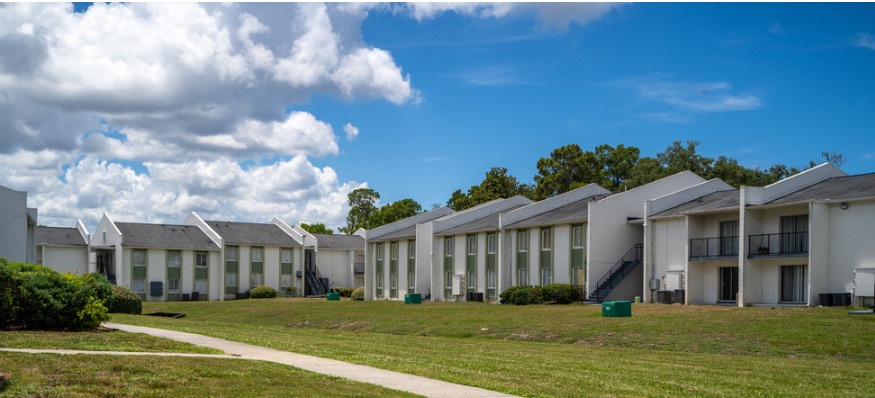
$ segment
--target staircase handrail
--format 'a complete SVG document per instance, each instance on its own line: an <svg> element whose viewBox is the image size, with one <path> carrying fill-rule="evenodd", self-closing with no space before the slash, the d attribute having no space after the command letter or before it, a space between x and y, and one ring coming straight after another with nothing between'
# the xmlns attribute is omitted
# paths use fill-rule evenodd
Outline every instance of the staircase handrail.
<svg viewBox="0 0 875 398"><path fill-rule="evenodd" d="M604 289L604 285L612 279L618 271L622 269L627 262L639 262L643 260L643 244L638 243L634 245L606 274L597 282L595 286L596 288L594 292L599 299L598 292ZM634 257L629 258L630 255Z"/></svg>

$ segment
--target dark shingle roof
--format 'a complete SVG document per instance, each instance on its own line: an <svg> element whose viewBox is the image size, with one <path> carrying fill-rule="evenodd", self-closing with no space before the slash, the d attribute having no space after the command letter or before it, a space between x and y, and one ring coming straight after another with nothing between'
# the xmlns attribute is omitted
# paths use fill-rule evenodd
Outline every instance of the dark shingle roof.
<svg viewBox="0 0 875 398"><path fill-rule="evenodd" d="M767 204L783 204L813 200L846 199L869 197L875 196L875 173L861 175L834 177L774 200Z"/></svg>
<svg viewBox="0 0 875 398"><path fill-rule="evenodd" d="M413 238L416 236L416 225L412 225L403 229L386 234L374 240L375 241L383 241L404 239Z"/></svg>
<svg viewBox="0 0 875 398"><path fill-rule="evenodd" d="M691 213L697 213L720 210L738 209L739 203L739 190L728 190L715 192L652 215L651 217L673 216Z"/></svg>
<svg viewBox="0 0 875 398"><path fill-rule="evenodd" d="M225 244L242 245L300 247L301 245L285 232L276 225L272 224L219 221L205 221L213 230L223 238Z"/></svg>
<svg viewBox="0 0 875 398"><path fill-rule="evenodd" d="M595 195L554 209L549 211L544 212L522 220L506 225L505 228L521 228L544 225L566 224L586 221L588 218L588 202L595 201L606 197L610 195Z"/></svg>
<svg viewBox="0 0 875 398"><path fill-rule="evenodd" d="M498 230L499 213L495 213L472 221L464 224L459 225L435 234L437 235L451 235L482 231Z"/></svg>
<svg viewBox="0 0 875 398"><path fill-rule="evenodd" d="M35 231L37 244L68 246L87 246L88 244L77 228L49 227L44 227L38 226Z"/></svg>
<svg viewBox="0 0 875 398"><path fill-rule="evenodd" d="M317 240L319 248L332 249L364 250L364 240L361 236L355 235L331 234L312 234Z"/></svg>
<svg viewBox="0 0 875 398"><path fill-rule="evenodd" d="M155 248L189 249L206 250L218 250L219 248L197 226L156 224L127 223L117 222L115 224L122 234L124 246Z"/></svg>

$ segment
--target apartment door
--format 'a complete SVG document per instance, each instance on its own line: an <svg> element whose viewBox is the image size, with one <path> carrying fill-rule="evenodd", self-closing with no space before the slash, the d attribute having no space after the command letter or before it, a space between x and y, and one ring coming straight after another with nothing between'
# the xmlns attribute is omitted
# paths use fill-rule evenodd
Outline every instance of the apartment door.
<svg viewBox="0 0 875 398"><path fill-rule="evenodd" d="M808 215L800 215L798 216L781 217L781 242L782 246L779 251L782 253L803 253L808 251Z"/></svg>
<svg viewBox="0 0 875 398"><path fill-rule="evenodd" d="M795 265L791 266L781 266L781 302L793 302L797 303L806 301L806 267L803 265Z"/></svg>
<svg viewBox="0 0 875 398"><path fill-rule="evenodd" d="M720 285L718 301L736 301L739 288L739 267L720 267L719 274L720 276L719 287Z"/></svg>
<svg viewBox="0 0 875 398"><path fill-rule="evenodd" d="M720 256L734 256L738 255L738 247L739 225L739 221L726 221L720 223Z"/></svg>

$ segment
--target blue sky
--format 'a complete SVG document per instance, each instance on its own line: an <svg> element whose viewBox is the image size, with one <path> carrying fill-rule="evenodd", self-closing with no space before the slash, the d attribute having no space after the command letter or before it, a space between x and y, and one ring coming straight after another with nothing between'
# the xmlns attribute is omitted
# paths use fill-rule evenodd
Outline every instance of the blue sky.
<svg viewBox="0 0 875 398"><path fill-rule="evenodd" d="M71 227L78 217L93 227L104 212L120 221L181 222L191 210L207 218L266 222L275 215L289 222L323 222L333 227L344 223L347 192L365 185L380 192L384 203L411 197L428 209L434 203L445 204L453 190L478 184L491 167L505 167L522 182L531 183L537 160L559 146L575 143L587 150L601 144L637 146L644 156L654 156L674 141L699 140L699 152L709 157L730 156L749 167L779 165L802 167L825 151L841 152L849 159L842 169L851 174L875 172L875 4L856 4L638 4L234 4L101 4L75 8L68 3L30 5L9 3L0 9L0 73L0 185L29 192L29 204L40 208L41 223Z"/></svg>

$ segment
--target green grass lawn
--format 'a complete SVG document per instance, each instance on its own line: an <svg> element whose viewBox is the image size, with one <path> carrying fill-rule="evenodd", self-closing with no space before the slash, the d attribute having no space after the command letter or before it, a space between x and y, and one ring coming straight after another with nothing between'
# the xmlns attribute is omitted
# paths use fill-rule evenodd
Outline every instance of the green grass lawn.
<svg viewBox="0 0 875 398"><path fill-rule="evenodd" d="M633 305L633 318L603 318L597 306L510 306L476 303L425 303L411 306L396 302L330 302L308 298L211 302L144 304L144 311L185 312L187 318L173 319L116 314L112 321L191 332L378 367L527 396L875 396L875 380L870 373L875 360L875 316L849 316L844 308L797 308L763 309L698 306Z"/></svg>
<svg viewBox="0 0 875 398"><path fill-rule="evenodd" d="M0 397L113 397L156 396L179 397L241 397L264 396L341 397L410 397L411 395L367 384L351 382L342 379L319 375L287 366L267 362L227 359L163 357L134 357L79 355L0 353L0 371L12 375L11 383L0 393Z"/></svg>
<svg viewBox="0 0 875 398"><path fill-rule="evenodd" d="M92 331L76 332L36 331L25 330L7 331L0 331L0 347L9 348L71 349L78 350L119 351L172 352L217 354L222 352L217 350L150 336L141 334L134 334L101 328Z"/></svg>

